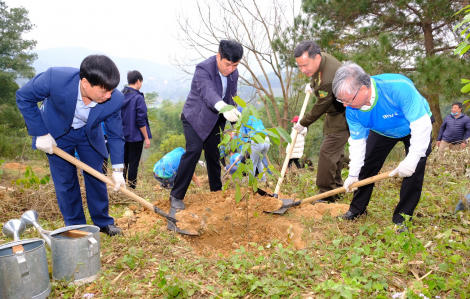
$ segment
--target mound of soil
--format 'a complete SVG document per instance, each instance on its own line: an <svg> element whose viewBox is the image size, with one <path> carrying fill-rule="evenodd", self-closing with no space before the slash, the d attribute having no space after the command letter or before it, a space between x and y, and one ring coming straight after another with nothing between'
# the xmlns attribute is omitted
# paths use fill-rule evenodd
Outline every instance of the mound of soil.
<svg viewBox="0 0 470 299"><path fill-rule="evenodd" d="M263 211L274 211L280 208L283 202L273 197L265 197L242 190L242 199L238 204L235 200L235 191L231 190L190 195L185 198L186 209L176 214L178 228L199 232L199 237L179 236L191 245L197 254L210 257L219 254L228 255L241 246L249 250L251 246L266 246L276 240L286 245L292 245L297 249L303 249L306 245L302 238L303 234L314 234L308 238L319 238L317 230L312 233L304 230L300 217L320 219L326 213L335 216L348 211L349 205L325 204L307 205L290 209L289 213L299 217L288 217L264 213ZM126 213L126 217L117 219L117 224L125 230L132 232L139 231L147 231L151 229L165 230L167 223L165 219L150 211L131 206L130 210L134 213ZM152 204L167 212L170 208L168 199L162 199ZM278 198L283 198L281 193Z"/></svg>

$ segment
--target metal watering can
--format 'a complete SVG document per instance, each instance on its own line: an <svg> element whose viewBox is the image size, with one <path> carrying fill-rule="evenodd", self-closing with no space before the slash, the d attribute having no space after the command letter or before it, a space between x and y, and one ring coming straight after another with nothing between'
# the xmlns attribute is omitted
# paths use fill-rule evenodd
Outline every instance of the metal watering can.
<svg viewBox="0 0 470 299"><path fill-rule="evenodd" d="M97 277L97 273L101 270L100 249L100 242L99 227L91 225L79 225L69 226L52 231L47 231L42 228L37 221L38 219L38 213L33 210L29 210L22 215L21 220L25 223L28 228L34 226L49 246L51 250L52 259L53 279L58 280L73 281L74 284L78 285L94 281Z"/></svg>
<svg viewBox="0 0 470 299"><path fill-rule="evenodd" d="M22 299L26 298L39 299L47 298L51 292L51 290L44 239L32 239L20 240L20 235L25 231L26 225L22 220L16 219L7 221L3 227L3 232L6 236L14 238L15 241L0 245L0 299Z"/></svg>

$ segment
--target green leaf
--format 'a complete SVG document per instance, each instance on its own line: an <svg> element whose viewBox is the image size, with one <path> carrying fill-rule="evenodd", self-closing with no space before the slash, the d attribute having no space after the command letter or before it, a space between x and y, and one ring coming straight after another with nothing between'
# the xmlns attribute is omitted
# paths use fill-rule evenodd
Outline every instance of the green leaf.
<svg viewBox="0 0 470 299"><path fill-rule="evenodd" d="M229 144L227 143L231 141L230 140L231 136L228 134L225 134L221 143L222 144L227 145L225 144Z"/></svg>
<svg viewBox="0 0 470 299"><path fill-rule="evenodd" d="M256 141L256 143L261 144L263 144L265 141L265 139L259 135L257 134L253 136L254 141Z"/></svg>
<svg viewBox="0 0 470 299"><path fill-rule="evenodd" d="M276 127L275 129L276 129L278 133L283 139L289 143L293 142L292 141L290 136L284 129L280 127Z"/></svg>
<svg viewBox="0 0 470 299"><path fill-rule="evenodd" d="M442 263L438 265L439 269L443 271L447 271L449 268L449 267L446 263Z"/></svg>
<svg viewBox="0 0 470 299"><path fill-rule="evenodd" d="M227 188L230 182L230 180L228 180L225 184L223 188L223 190L224 192Z"/></svg>
<svg viewBox="0 0 470 299"><path fill-rule="evenodd" d="M361 261L361 257L357 255L353 254L351 257L351 265L355 265L359 263Z"/></svg>
<svg viewBox="0 0 470 299"><path fill-rule="evenodd" d="M250 144L249 143L245 143L242 147L242 151L241 151L243 155L246 151L247 151L250 146Z"/></svg>
<svg viewBox="0 0 470 299"><path fill-rule="evenodd" d="M229 111L235 108L233 105L228 105L224 107L219 111L219 114L221 114L225 112Z"/></svg>
<svg viewBox="0 0 470 299"><path fill-rule="evenodd" d="M460 43L458 47L454 50L454 54L457 55L461 55L464 54L460 52L464 49L462 48L465 48L468 44L468 43L464 41L465 42Z"/></svg>
<svg viewBox="0 0 470 299"><path fill-rule="evenodd" d="M468 93L470 90L470 83L466 84L463 88L462 86L461 92L464 93Z"/></svg>
<svg viewBox="0 0 470 299"><path fill-rule="evenodd" d="M249 120L250 115L249 112L250 111L243 110L241 121L243 124L247 124Z"/></svg>
<svg viewBox="0 0 470 299"><path fill-rule="evenodd" d="M251 112L255 118L259 120L260 118L256 108L253 105L249 104L248 106Z"/></svg>
<svg viewBox="0 0 470 299"><path fill-rule="evenodd" d="M246 108L247 105L245 101L238 96L234 96L236 97L233 97L234 102L238 104L240 106L244 108Z"/></svg>
<svg viewBox="0 0 470 299"><path fill-rule="evenodd" d="M240 202L241 198L241 192L240 187L237 181L236 186L235 198L237 205Z"/></svg>
<svg viewBox="0 0 470 299"><path fill-rule="evenodd" d="M470 83L470 80L466 79L461 79L461 83Z"/></svg>

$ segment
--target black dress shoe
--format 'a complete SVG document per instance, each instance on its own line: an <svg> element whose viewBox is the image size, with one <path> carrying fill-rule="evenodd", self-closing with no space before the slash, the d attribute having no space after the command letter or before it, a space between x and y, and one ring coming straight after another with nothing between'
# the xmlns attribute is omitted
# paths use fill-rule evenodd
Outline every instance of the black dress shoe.
<svg viewBox="0 0 470 299"><path fill-rule="evenodd" d="M363 215L367 215L367 211L363 212L365 213L355 214L351 213L353 212L348 211L344 214L336 217L336 218L340 218L344 220L353 220Z"/></svg>
<svg viewBox="0 0 470 299"><path fill-rule="evenodd" d="M110 236L118 235L122 235L122 230L118 227L116 227L113 223L102 228L100 228L100 232L104 233Z"/></svg>

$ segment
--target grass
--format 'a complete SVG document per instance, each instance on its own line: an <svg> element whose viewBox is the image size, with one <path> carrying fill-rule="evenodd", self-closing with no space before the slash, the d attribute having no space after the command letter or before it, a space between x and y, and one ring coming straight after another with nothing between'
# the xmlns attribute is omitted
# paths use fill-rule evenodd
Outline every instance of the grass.
<svg viewBox="0 0 470 299"><path fill-rule="evenodd" d="M268 244L251 243L249 247L236 249L231 256L209 259L195 255L190 248L176 235L158 227L149 228L146 232L111 238L101 234L101 254L102 270L96 282L82 286L68 286L65 282L53 281L52 298L83 298L84 294L93 293L95 298L255 298L259 297L280 298L390 298L404 292L408 298L470 298L470 264L469 213L451 214L453 208L461 197L469 192L468 180L465 176L465 153L451 154L440 159L434 152L427 167L422 197L412 222L408 222L409 232L398 234L390 219L399 196L401 179L388 179L377 183L368 208L369 216L352 222L341 221L326 215L322 220L302 219L306 228L303 237L307 245L305 249L297 251L276 240ZM297 198L312 196L317 192L314 182L316 171L302 170L288 175L284 181L282 189L283 194L297 193ZM141 197L154 198L156 192L152 188L156 183L150 175L143 173L140 178L140 187L136 191ZM110 213L116 217L122 215L129 204L121 196L111 194L112 205ZM62 227L62 219L51 217L42 222L47 230ZM7 213L9 218L22 216L20 210ZM28 230L22 238L37 237L33 230ZM340 202L347 203L351 202L352 194L346 194ZM390 160L384 170L391 169L398 163ZM312 232L321 232L321 237L313 238ZM0 243L12 241L2 236ZM18 197L26 195L30 190L24 190ZM397 158L403 154L397 148ZM53 188L49 184L38 188ZM5 215L0 217L3 222L7 220ZM168 196L167 192L158 196Z"/></svg>

